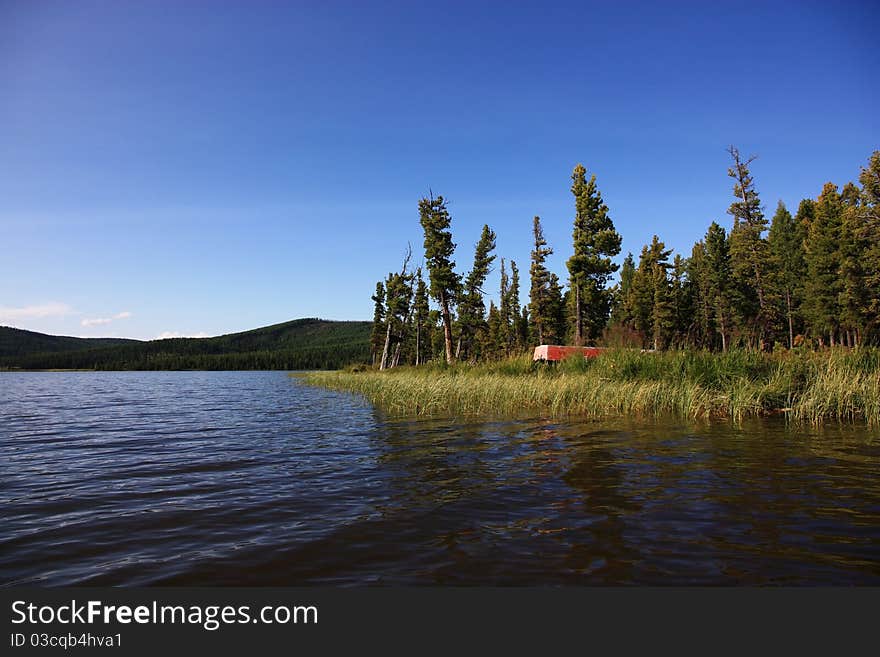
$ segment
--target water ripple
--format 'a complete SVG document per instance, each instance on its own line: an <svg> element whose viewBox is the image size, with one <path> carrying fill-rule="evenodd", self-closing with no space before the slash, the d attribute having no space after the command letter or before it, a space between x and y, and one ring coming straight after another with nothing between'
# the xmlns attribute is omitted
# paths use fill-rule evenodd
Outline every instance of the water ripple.
<svg viewBox="0 0 880 657"><path fill-rule="evenodd" d="M669 422L423 419L390 421L354 397L305 387L280 372L0 373L0 501L5 509L0 534L0 585L333 584L880 584L880 440L865 428L792 429L777 421L753 422L743 427Z"/></svg>

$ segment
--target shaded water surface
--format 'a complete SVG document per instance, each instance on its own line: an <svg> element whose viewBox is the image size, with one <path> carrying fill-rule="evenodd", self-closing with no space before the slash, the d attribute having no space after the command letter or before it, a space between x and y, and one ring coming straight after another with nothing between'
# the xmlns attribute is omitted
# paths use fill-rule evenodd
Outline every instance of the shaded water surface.
<svg viewBox="0 0 880 657"><path fill-rule="evenodd" d="M861 426L795 430L776 420L738 426L679 422L428 419L391 421L352 396L307 387L279 372L0 373L0 585L155 584L341 585L382 584L880 584L880 437Z"/></svg>

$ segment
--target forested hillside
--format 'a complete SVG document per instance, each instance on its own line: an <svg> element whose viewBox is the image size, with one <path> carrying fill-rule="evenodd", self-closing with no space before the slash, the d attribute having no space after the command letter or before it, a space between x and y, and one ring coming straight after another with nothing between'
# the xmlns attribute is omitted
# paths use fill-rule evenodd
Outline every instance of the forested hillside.
<svg viewBox="0 0 880 657"><path fill-rule="evenodd" d="M31 333L14 329L0 329L0 337L10 345L0 358L0 367L32 369L83 369L122 370L203 369L210 370L233 369L333 369L368 360L370 322L344 322L309 318L296 320L245 332L209 338L182 338L148 341L120 341L116 344L95 344L91 339L68 343L67 351L55 350L25 351L26 344L52 344L53 335L31 334L42 338L18 345L17 333Z"/></svg>
<svg viewBox="0 0 880 657"><path fill-rule="evenodd" d="M49 335L10 327L0 326L0 358L7 357L16 357L37 352L56 352L87 349L138 343L139 341L119 338L84 338Z"/></svg>

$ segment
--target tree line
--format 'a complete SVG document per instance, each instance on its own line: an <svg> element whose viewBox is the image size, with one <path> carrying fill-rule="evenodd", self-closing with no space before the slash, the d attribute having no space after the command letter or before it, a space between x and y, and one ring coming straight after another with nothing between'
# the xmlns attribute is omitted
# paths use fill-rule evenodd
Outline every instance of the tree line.
<svg viewBox="0 0 880 657"><path fill-rule="evenodd" d="M520 269L514 260L499 258L501 281L497 297L488 300L483 287L497 257L494 231L484 224L468 273L457 273L448 201L432 194L418 202L419 217L424 236L423 265L413 268L410 248L399 269L376 283L370 349L372 363L380 369L435 360L476 362L514 355L538 344L594 344L658 349L763 350L880 344L880 150L873 153L854 184L826 183L817 197L801 200L793 216L781 200L769 222L750 169L756 157L745 157L734 147L728 148L732 166L726 171L732 182L733 199L726 212L733 218L730 230L713 221L688 256L673 253L656 234L641 250L637 263L631 252L617 265L622 243L593 175L579 163L572 172L570 190L575 200L572 239L565 286L545 262L553 252L544 235L541 217L533 217L533 249L530 256L528 304L520 305ZM619 279L612 286L611 278L619 271Z"/></svg>
<svg viewBox="0 0 880 657"><path fill-rule="evenodd" d="M68 340L67 350L47 352L44 345L52 342L33 339L54 337L20 331L9 339L22 344L34 344L36 349L27 353L20 349L7 355L0 354L0 368L52 369L145 370L268 370L338 369L353 363L365 363L369 357L369 322L340 322L308 317L250 331L207 338L181 338L147 341L119 341L109 346L102 346L106 341L98 340L94 348L92 340Z"/></svg>

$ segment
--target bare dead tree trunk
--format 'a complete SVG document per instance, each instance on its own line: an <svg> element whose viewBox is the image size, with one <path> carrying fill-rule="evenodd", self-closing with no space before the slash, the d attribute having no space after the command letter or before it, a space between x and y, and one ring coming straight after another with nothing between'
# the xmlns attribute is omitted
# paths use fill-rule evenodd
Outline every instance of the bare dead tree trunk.
<svg viewBox="0 0 880 657"><path fill-rule="evenodd" d="M388 360L390 346L391 332L392 317L388 317L387 321L387 325L386 334L383 351L380 363L380 371L385 371Z"/></svg>
<svg viewBox="0 0 880 657"><path fill-rule="evenodd" d="M449 305L449 300L447 299L445 291L441 291L440 298L441 311L444 328L445 354L447 364L452 364L454 361L452 342L451 315Z"/></svg>

